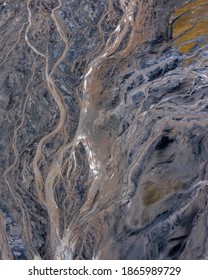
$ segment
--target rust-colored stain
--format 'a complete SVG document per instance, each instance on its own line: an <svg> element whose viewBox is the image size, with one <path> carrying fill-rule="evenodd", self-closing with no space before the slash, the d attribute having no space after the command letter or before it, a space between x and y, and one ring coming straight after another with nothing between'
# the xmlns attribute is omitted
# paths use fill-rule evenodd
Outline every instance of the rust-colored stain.
<svg viewBox="0 0 208 280"><path fill-rule="evenodd" d="M208 29L208 5L207 1L200 1L192 1L189 3L185 4L182 8L176 9L171 18L174 23L172 24L174 42L174 46L178 47L180 51L184 53L189 53L195 48L193 47L202 46L207 43Z"/></svg>

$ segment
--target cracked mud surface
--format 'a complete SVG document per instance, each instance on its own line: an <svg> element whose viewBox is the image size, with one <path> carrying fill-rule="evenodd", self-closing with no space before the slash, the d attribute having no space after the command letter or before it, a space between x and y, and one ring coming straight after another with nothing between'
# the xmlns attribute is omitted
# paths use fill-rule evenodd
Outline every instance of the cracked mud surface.
<svg viewBox="0 0 208 280"><path fill-rule="evenodd" d="M208 78L207 74L208 64L208 3L204 0L191 1L161 0L53 0L0 0L0 234L0 259L208 259L208 208L207 204L208 196Z"/></svg>

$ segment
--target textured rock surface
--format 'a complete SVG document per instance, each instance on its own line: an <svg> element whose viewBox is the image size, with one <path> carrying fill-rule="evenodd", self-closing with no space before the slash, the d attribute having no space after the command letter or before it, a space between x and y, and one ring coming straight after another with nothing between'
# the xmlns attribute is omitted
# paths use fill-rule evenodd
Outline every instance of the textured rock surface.
<svg viewBox="0 0 208 280"><path fill-rule="evenodd" d="M145 0L50 0L0 0L0 178L0 259L206 259L208 255L207 221L208 215L208 137L208 98L207 81L208 54L207 41L208 37L207 18L208 6L207 1Z"/></svg>

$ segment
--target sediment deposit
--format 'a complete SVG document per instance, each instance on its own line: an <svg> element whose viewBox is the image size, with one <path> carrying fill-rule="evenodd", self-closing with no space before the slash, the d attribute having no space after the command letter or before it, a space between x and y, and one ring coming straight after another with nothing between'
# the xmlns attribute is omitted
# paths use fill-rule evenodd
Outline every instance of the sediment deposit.
<svg viewBox="0 0 208 280"><path fill-rule="evenodd" d="M207 74L208 60L208 3L204 0L188 1L168 0L0 0L0 234L0 259L206 259L208 255L207 223L208 213L208 137L208 78Z"/></svg>

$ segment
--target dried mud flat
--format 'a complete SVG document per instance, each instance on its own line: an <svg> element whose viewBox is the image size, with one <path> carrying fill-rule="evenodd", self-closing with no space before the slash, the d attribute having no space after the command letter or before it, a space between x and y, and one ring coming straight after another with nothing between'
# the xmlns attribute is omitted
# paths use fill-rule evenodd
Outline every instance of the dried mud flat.
<svg viewBox="0 0 208 280"><path fill-rule="evenodd" d="M208 164L208 92L207 88L208 46L208 1L143 0L0 0L0 259L204 259L208 258Z"/></svg>

